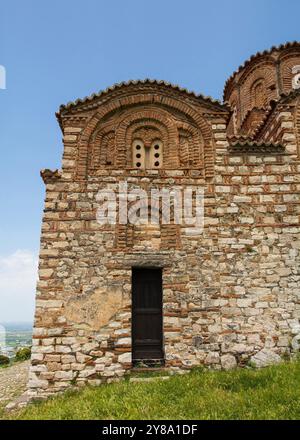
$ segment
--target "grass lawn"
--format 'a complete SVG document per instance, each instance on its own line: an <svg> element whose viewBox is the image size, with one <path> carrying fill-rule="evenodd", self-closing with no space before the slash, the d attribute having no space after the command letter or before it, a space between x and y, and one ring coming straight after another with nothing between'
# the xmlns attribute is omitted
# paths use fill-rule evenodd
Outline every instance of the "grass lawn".
<svg viewBox="0 0 300 440"><path fill-rule="evenodd" d="M86 387L79 391L70 391L61 396L52 398L45 402L32 404L20 412L8 415L14 419L168 419L300 419L300 362L296 361L266 368L261 370L243 369L227 372L212 372L196 370L187 375L181 376L172 376L169 380L161 381L130 383L126 380L120 383L110 384L97 387Z"/></svg>

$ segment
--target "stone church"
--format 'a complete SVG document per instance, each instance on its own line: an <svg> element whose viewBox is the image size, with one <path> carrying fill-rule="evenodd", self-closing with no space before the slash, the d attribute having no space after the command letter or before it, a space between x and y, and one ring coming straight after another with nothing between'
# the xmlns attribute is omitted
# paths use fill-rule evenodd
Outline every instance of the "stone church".
<svg viewBox="0 0 300 440"><path fill-rule="evenodd" d="M42 227L31 366L28 388L31 396L46 396L66 388L72 384L97 384L119 380L132 369L163 368L174 373L201 365L216 369L228 369L255 363L258 367L277 362L299 350L300 340L300 197L300 42L292 42L254 55L233 73L225 85L223 103L162 81L151 80L131 81L115 85L101 92L60 107L57 117L63 136L62 169L41 171L46 188L46 195ZM160 204L157 210L159 219L156 223L120 222L118 212L115 222L101 222L97 219L99 190L117 191L121 182L126 182L128 191L142 188L147 195L151 190L197 188L203 191L204 228L193 232L186 222L162 222Z"/></svg>

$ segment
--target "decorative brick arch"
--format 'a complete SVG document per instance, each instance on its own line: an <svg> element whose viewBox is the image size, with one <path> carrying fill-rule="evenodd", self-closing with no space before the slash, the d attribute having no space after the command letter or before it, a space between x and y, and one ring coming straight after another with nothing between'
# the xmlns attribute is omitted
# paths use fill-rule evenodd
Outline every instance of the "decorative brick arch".
<svg viewBox="0 0 300 440"><path fill-rule="evenodd" d="M81 135L78 145L78 150L76 174L76 178L81 180L86 178L87 175L89 146L90 139L94 131L101 120L118 110L129 106L144 105L149 104L157 106L157 110L172 108L184 114L192 120L195 125L199 128L203 137L205 146L204 158L205 162L205 176L212 177L214 173L214 157L213 138L210 124L204 118L202 114L194 109L186 103L175 98L163 95L158 92L156 92L139 95L125 96L114 100L104 104L99 109L89 120Z"/></svg>
<svg viewBox="0 0 300 440"><path fill-rule="evenodd" d="M149 127L156 129L161 135L161 140L164 145L165 153L167 152L169 143L169 137L167 127L157 121L152 119L147 121L138 119L138 121L133 121L133 123L127 130L125 137L125 144L127 145L126 154L126 162L127 166L132 167L132 148L129 147L132 145L133 136L136 131L145 127L145 123ZM166 154L163 155L166 156Z"/></svg>
<svg viewBox="0 0 300 440"><path fill-rule="evenodd" d="M203 158L204 150L204 144L202 136L200 131L190 124L183 122L181 122L177 124L178 136L179 138L179 131L181 130L185 130L185 131L190 133L192 137L193 141L191 146L189 147L190 153L192 153L194 165L195 164L198 166L204 166L204 156ZM181 147L179 141L179 151ZM180 150L179 152L179 157L180 155Z"/></svg>
<svg viewBox="0 0 300 440"><path fill-rule="evenodd" d="M111 151L107 151L108 145L103 145L103 141L108 138L114 139L115 133L115 129L114 125L111 121L109 124L106 123L97 130L95 130L90 139L89 147L88 164L88 172L92 172L98 169L99 165L103 165L108 166L107 161L109 157L111 160L111 166L113 166L115 161L115 149L111 147L110 148Z"/></svg>
<svg viewBox="0 0 300 440"><path fill-rule="evenodd" d="M266 91L265 78L263 77L259 77L254 80L251 85L250 90L251 107L262 108L265 106L266 102Z"/></svg>
<svg viewBox="0 0 300 440"><path fill-rule="evenodd" d="M292 89L292 80L294 75L292 71L293 67L297 65L300 65L300 52L296 53L293 53L283 54L280 59L280 72L282 85L282 89L283 93L289 93Z"/></svg>
<svg viewBox="0 0 300 440"><path fill-rule="evenodd" d="M277 99L277 94L276 85L277 79L275 61L272 59L267 58L252 66L247 67L240 80L239 79L240 94L242 103L241 114L241 124L242 124L249 110L256 106L254 97L255 91L255 86L259 84L263 85L265 105L273 99ZM273 84L276 88L272 89Z"/></svg>
<svg viewBox="0 0 300 440"><path fill-rule="evenodd" d="M229 135L235 135L239 126L240 122L240 114L241 108L239 96L239 89L238 85L235 85L232 90L229 101L228 102L232 111L232 113L228 123L228 126L227 131Z"/></svg>
<svg viewBox="0 0 300 440"><path fill-rule="evenodd" d="M163 131L164 133L164 154L166 157L166 161L164 158L164 163L178 167L178 163L174 160L177 156L177 151L174 151L177 147L178 142L176 126L173 121L169 118L167 112L159 108L152 108L145 110L136 110L128 115L126 115L119 125L116 132L116 147L118 160L117 165L122 166L128 163L129 156L131 152L131 145L126 145L128 141L131 141L132 134L135 129L145 124L145 122Z"/></svg>
<svg viewBox="0 0 300 440"><path fill-rule="evenodd" d="M179 247L181 236L181 229L179 224L174 223L174 206L170 204L170 217L171 223L169 222L169 218L164 216L165 209L168 210L168 204L165 203L163 199L159 199L158 206L152 206L148 202L147 207L148 220L150 223L152 219L151 214L154 213L154 217L157 222L155 230L156 235L158 233L161 240L160 247L162 249L169 249ZM115 248L133 248L137 244L135 241L135 235L136 227L144 227L147 231L147 224L145 225L140 224L136 225L129 222L124 225L117 224L115 228ZM126 206L128 207L122 209L121 214L124 219L124 214L130 216L134 208L134 201ZM153 222L151 228L153 231Z"/></svg>

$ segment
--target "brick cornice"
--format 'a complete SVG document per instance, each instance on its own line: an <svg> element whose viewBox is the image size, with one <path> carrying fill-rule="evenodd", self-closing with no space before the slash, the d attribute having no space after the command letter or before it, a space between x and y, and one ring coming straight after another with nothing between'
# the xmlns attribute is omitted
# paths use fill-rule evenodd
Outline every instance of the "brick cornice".
<svg viewBox="0 0 300 440"><path fill-rule="evenodd" d="M61 175L61 170L57 169L53 170L47 169L42 169L40 172L40 174L45 184L55 182L62 177L62 173Z"/></svg>

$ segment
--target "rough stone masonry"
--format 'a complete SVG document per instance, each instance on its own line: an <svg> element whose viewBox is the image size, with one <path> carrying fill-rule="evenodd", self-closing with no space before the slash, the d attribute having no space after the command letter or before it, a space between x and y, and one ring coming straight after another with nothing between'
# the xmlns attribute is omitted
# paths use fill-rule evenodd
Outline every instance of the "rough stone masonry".
<svg viewBox="0 0 300 440"><path fill-rule="evenodd" d="M63 134L64 150L61 170L43 170L41 174L46 186L46 195L42 229L32 353L28 391L30 397L48 396L73 384L96 384L119 380L132 368L132 267L161 268L163 295L163 363L166 369L179 371L201 365L217 369L228 369L253 363L262 367L299 351L300 337L300 229L299 225L300 207L300 43L294 42L254 55L226 82L223 103L160 81L149 80L121 83L99 93L60 107L57 117ZM121 181L126 181L130 190L140 186L148 193L151 189L196 187L204 190L204 231L198 234L189 234L187 224L100 224L97 220L97 195L100 189L116 189Z"/></svg>

